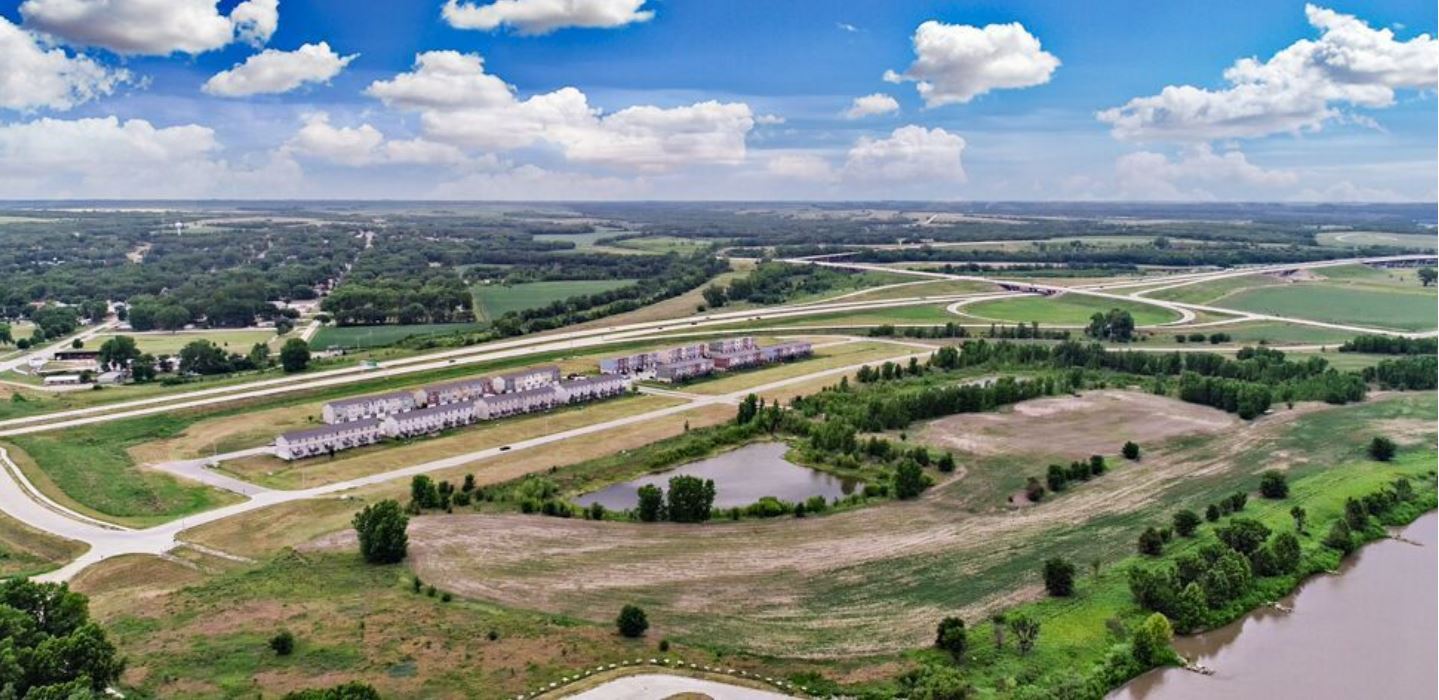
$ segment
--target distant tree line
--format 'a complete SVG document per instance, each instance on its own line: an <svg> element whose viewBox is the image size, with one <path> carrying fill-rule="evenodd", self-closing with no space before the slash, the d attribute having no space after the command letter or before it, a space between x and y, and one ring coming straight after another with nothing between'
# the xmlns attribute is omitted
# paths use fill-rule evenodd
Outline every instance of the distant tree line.
<svg viewBox="0 0 1439 700"><path fill-rule="evenodd" d="M1341 352L1405 355L1436 355L1439 351L1439 340L1433 337L1415 338L1373 334L1371 335L1361 335L1347 341L1337 348Z"/></svg>

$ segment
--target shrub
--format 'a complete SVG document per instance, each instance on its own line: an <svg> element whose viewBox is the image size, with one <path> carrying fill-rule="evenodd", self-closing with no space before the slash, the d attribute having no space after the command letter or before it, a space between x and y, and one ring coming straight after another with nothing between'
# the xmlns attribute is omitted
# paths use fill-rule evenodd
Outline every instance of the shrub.
<svg viewBox="0 0 1439 700"><path fill-rule="evenodd" d="M1153 527L1148 527L1140 536L1138 540L1138 549L1139 553L1149 556L1158 556L1162 554L1163 546L1163 541L1162 537L1157 529Z"/></svg>
<svg viewBox="0 0 1439 700"><path fill-rule="evenodd" d="M1333 524L1323 540L1323 544L1346 555L1354 549L1354 544L1351 529L1344 520L1339 520Z"/></svg>
<svg viewBox="0 0 1439 700"><path fill-rule="evenodd" d="M1395 443L1387 437L1377 436L1373 438L1368 447L1368 453L1371 458L1377 461L1387 462L1392 460L1397 450Z"/></svg>
<svg viewBox="0 0 1439 700"><path fill-rule="evenodd" d="M946 617L938 624L935 646L950 653L956 659L960 659L967 647L967 635L965 624L962 619L955 617Z"/></svg>
<svg viewBox="0 0 1439 700"><path fill-rule="evenodd" d="M271 650L278 656L288 656L293 653L295 645L295 637L289 630L282 630L270 639L268 645Z"/></svg>
<svg viewBox="0 0 1439 700"><path fill-rule="evenodd" d="M1043 568L1043 576L1047 592L1052 596L1059 597L1066 597L1072 595L1074 587L1075 566L1062 558L1055 557L1045 561Z"/></svg>
<svg viewBox="0 0 1439 700"><path fill-rule="evenodd" d="M1138 460L1141 455L1141 451L1139 445L1131 441L1127 441L1122 448L1122 454L1126 459L1133 460Z"/></svg>
<svg viewBox="0 0 1439 700"><path fill-rule="evenodd" d="M1192 536L1202 521L1198 515L1191 510L1184 509L1175 513L1173 517L1173 528L1176 533L1183 537L1188 537Z"/></svg>
<svg viewBox="0 0 1439 700"><path fill-rule="evenodd" d="M645 612L639 607L632 605L625 605L620 612L616 620L618 632L623 636L629 638L637 638L644 635L649 626Z"/></svg>
<svg viewBox="0 0 1439 700"><path fill-rule="evenodd" d="M1271 499L1282 499L1287 497L1289 490L1287 479L1284 474L1276 470L1268 470L1261 475L1260 492L1263 497Z"/></svg>
<svg viewBox="0 0 1439 700"><path fill-rule="evenodd" d="M1216 522L1221 518L1221 512L1219 507L1214 504L1211 504L1206 507L1205 516L1206 520L1211 523Z"/></svg>
<svg viewBox="0 0 1439 700"><path fill-rule="evenodd" d="M1136 628L1132 637L1131 645L1135 659L1146 666L1152 666L1170 660L1173 655L1170 645L1173 634L1173 630L1169 621L1163 614L1155 612Z"/></svg>

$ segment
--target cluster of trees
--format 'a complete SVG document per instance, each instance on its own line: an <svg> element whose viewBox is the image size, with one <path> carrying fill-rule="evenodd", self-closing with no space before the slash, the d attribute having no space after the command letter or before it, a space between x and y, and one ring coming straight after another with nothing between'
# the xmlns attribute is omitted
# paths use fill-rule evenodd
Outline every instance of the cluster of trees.
<svg viewBox="0 0 1439 700"><path fill-rule="evenodd" d="M419 514L426 510L441 510L452 513L455 506L464 507L479 499L473 474L467 474L462 484L458 489L448 480L435 481L427 475L420 474L412 477L410 488L410 498L405 511L411 514ZM550 483L550 487L540 487L547 493L551 495L558 490Z"/></svg>
<svg viewBox="0 0 1439 700"><path fill-rule="evenodd" d="M1434 355L1439 352L1439 341L1432 337L1418 338L1374 334L1357 336L1339 346L1338 351L1343 352L1406 355Z"/></svg>
<svg viewBox="0 0 1439 700"><path fill-rule="evenodd" d="M1188 334L1176 334L1173 339L1178 343L1199 343L1208 342L1215 345L1230 341L1232 338L1229 333L1217 332L1206 335L1201 332L1193 332Z"/></svg>
<svg viewBox="0 0 1439 700"><path fill-rule="evenodd" d="M1383 360L1375 365L1363 368L1362 375L1364 381L1378 383L1383 389L1404 390L1431 390L1436 388L1436 377L1439 377L1439 362L1434 354L1427 355L1412 355L1404 357Z"/></svg>
<svg viewBox="0 0 1439 700"><path fill-rule="evenodd" d="M33 582L27 579L0 580L0 698L102 698L106 688L117 682L124 667L124 661L99 625L90 619L87 598L62 584Z"/></svg>
<svg viewBox="0 0 1439 700"><path fill-rule="evenodd" d="M409 519L398 502L392 499L387 499L365 507L352 518L352 525L357 533L360 553L366 562L374 564L393 564L402 561L407 555L408 540L406 531Z"/></svg>
<svg viewBox="0 0 1439 700"><path fill-rule="evenodd" d="M899 328L889 324L871 327L867 334L872 337L901 337L934 339L947 338L966 338L976 335L966 327L954 322L949 322L941 326L907 326ZM1041 329L1037 321L1009 326L1001 324L991 324L989 330L981 336L993 339L1033 339L1068 340L1071 336L1070 330L1061 329Z"/></svg>
<svg viewBox="0 0 1439 700"><path fill-rule="evenodd" d="M749 274L735 279L726 287L711 285L702 290L706 305L711 308L719 308L732 301L745 301L758 304L780 304L796 296L808 294L817 294L852 285L852 279L861 273L811 265L797 265L766 260L762 260Z"/></svg>
<svg viewBox="0 0 1439 700"><path fill-rule="evenodd" d="M988 383L948 384L929 383L911 384L881 381L860 391L850 390L842 386L830 388L813 395L797 398L791 405L808 418L823 414L827 417L826 424L839 423L849 426L851 436L855 429L871 432L902 428L914 421L961 413L981 412L1029 399L1056 393L1057 384L1052 377L1025 379L1003 377ZM937 365L923 365L925 373Z"/></svg>
<svg viewBox="0 0 1439 700"><path fill-rule="evenodd" d="M714 481L686 475L670 477L667 494L655 485L645 485L638 488L638 518L645 523L665 520L682 523L700 523L710 519L716 494Z"/></svg>
<svg viewBox="0 0 1439 700"><path fill-rule="evenodd" d="M1105 313L1097 312L1091 316L1090 321L1085 330L1086 335L1097 339L1115 342L1130 342L1134 337L1135 323L1131 314L1127 311L1115 308Z"/></svg>
<svg viewBox="0 0 1439 700"><path fill-rule="evenodd" d="M1057 493L1066 490L1071 483L1084 482L1101 475L1106 471L1107 467L1104 457L1100 455L1092 455L1087 462L1075 460L1067 467L1057 464L1049 465L1046 477L1046 483L1050 491Z"/></svg>
<svg viewBox="0 0 1439 700"><path fill-rule="evenodd" d="M327 313L340 325L412 324L466 322L474 320L473 298L466 284L453 270L423 267L392 275L360 274L358 265L341 285L321 302L321 309Z"/></svg>
<svg viewBox="0 0 1439 700"><path fill-rule="evenodd" d="M963 247L924 247L908 249L863 249L849 259L873 263L938 262L972 263L995 262L1037 263L1076 266L1089 266L1113 264L1131 266L1141 265L1187 267L1208 266L1231 267L1238 265L1295 263L1351 257L1356 254L1353 250L1318 246L1263 246L1252 244L1238 244L1226 246L1171 247L1162 248L1151 245L1114 246L1108 245L1076 244L1054 245L1012 250L998 250ZM1389 250L1376 248L1359 254L1385 253Z"/></svg>

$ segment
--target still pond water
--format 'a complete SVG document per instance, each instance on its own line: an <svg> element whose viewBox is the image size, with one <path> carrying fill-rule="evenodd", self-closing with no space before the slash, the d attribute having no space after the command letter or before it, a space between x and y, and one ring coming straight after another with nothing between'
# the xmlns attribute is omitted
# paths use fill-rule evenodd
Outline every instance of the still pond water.
<svg viewBox="0 0 1439 700"><path fill-rule="evenodd" d="M610 510L623 510L637 507L637 488L651 484L667 490L670 478L682 475L714 480L716 489L715 508L725 508L748 505L767 495L791 502L801 501L817 495L829 500L851 494L858 485L856 481L842 478L794 464L783 459L789 447L782 442L753 444L703 460L683 465L667 471L649 475L586 494L576 499L577 504L587 506L597 501Z"/></svg>
<svg viewBox="0 0 1439 700"><path fill-rule="evenodd" d="M1431 512L1405 528L1401 535L1416 544L1384 539L1361 549L1342 566L1340 575L1314 577L1281 603L1293 609L1292 614L1264 608L1224 628L1174 641L1177 652L1217 672L1212 677L1176 669L1166 669L1145 674L1110 696L1112 700L1194 700L1214 698L1241 700L1334 700L1354 698L1429 699L1439 697L1435 663L1439 655L1436 595L1439 578L1436 544L1439 540L1439 517Z"/></svg>

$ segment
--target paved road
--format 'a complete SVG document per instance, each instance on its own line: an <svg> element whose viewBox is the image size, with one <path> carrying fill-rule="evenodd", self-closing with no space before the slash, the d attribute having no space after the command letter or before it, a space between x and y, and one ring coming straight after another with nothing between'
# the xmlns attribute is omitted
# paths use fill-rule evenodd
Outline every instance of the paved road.
<svg viewBox="0 0 1439 700"><path fill-rule="evenodd" d="M792 697L778 692L757 689L725 683L661 673L649 673L622 677L585 691L568 696L566 700L661 700L683 694L697 694L710 697L716 700L783 700Z"/></svg>

